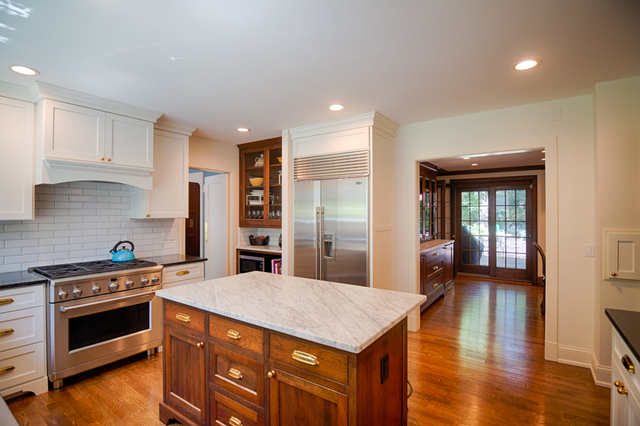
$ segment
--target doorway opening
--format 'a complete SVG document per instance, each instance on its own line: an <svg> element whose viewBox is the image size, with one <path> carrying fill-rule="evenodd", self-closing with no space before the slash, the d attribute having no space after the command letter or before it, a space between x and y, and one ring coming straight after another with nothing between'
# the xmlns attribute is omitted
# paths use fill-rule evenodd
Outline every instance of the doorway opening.
<svg viewBox="0 0 640 426"><path fill-rule="evenodd" d="M205 265L205 279L208 280L227 276L230 272L228 268L229 262L228 256L229 236L229 204L228 183L229 177L228 173L196 169L189 169L189 216L186 220L185 229L185 254L207 258Z"/></svg>

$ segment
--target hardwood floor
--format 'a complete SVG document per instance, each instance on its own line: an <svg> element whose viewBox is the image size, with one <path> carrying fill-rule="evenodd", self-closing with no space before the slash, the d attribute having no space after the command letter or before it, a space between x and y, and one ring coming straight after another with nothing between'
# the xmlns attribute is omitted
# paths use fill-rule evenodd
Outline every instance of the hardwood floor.
<svg viewBox="0 0 640 426"><path fill-rule="evenodd" d="M542 287L494 281L480 281L476 278L458 276L455 281L455 293L439 300L421 315L421 330L417 333L409 333L409 379L415 391L408 401L410 425L609 425L610 390L594 384L589 370L544 360L544 320L540 313L539 305L542 299Z"/></svg>
<svg viewBox="0 0 640 426"><path fill-rule="evenodd" d="M527 285L509 284L458 277L454 294L439 300L422 314L422 329L417 333L409 333L409 379L415 391L409 400L409 425L605 425L609 423L609 389L595 386L587 369L544 361L544 323L539 308L543 288ZM162 364L161 353L148 358L141 355L67 379L63 388L42 395L20 397L7 401L20 425L92 425L162 425L158 420L158 405L162 397Z"/></svg>

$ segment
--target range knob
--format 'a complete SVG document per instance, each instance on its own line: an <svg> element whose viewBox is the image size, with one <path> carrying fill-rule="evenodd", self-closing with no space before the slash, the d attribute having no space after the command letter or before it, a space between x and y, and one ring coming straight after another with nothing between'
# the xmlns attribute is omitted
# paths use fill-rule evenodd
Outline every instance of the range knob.
<svg viewBox="0 0 640 426"><path fill-rule="evenodd" d="M159 277L155 276L153 277L152 278L152 283L154 283L154 284L159 282Z"/></svg>
<svg viewBox="0 0 640 426"><path fill-rule="evenodd" d="M141 283L143 286L149 284L149 279L145 277L144 276L141 280Z"/></svg>
<svg viewBox="0 0 640 426"><path fill-rule="evenodd" d="M109 284L109 290L112 291L116 291L119 287L119 286L118 282L111 282L113 283Z"/></svg>
<svg viewBox="0 0 640 426"><path fill-rule="evenodd" d="M93 294L97 294L100 293L101 289L100 285L94 284L92 288L92 292Z"/></svg>
<svg viewBox="0 0 640 426"><path fill-rule="evenodd" d="M127 280L125 283L125 287L128 289L130 289L134 286L134 282L131 280Z"/></svg>
<svg viewBox="0 0 640 426"><path fill-rule="evenodd" d="M82 289L80 288L75 288L73 291L73 296L76 297L80 297L82 294Z"/></svg>
<svg viewBox="0 0 640 426"><path fill-rule="evenodd" d="M59 299L65 300L68 296L67 290L61 289L58 294Z"/></svg>

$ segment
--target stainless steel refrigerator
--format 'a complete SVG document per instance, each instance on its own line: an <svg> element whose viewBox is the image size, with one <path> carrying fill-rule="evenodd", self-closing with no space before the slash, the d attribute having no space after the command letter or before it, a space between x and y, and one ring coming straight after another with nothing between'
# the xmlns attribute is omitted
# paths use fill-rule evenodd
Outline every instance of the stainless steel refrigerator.
<svg viewBox="0 0 640 426"><path fill-rule="evenodd" d="M367 177L320 180L300 180L294 182L294 263L293 274L296 276L364 286L368 286L368 185Z"/></svg>

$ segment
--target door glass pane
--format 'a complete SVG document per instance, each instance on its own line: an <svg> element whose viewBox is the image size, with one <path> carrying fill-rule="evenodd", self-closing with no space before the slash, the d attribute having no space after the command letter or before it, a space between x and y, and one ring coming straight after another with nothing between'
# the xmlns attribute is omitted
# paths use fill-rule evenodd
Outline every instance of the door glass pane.
<svg viewBox="0 0 640 426"><path fill-rule="evenodd" d="M462 253L461 260L463 264L470 265L475 265L488 266L489 259L488 254L489 246L488 242L489 236L489 197L488 191L461 191L462 210L461 215L462 225L461 229L462 243L461 249Z"/></svg>
<svg viewBox="0 0 640 426"><path fill-rule="evenodd" d="M496 192L496 267L500 268L515 269L526 269L527 246L526 241L527 232L526 221L526 190L502 190Z"/></svg>

